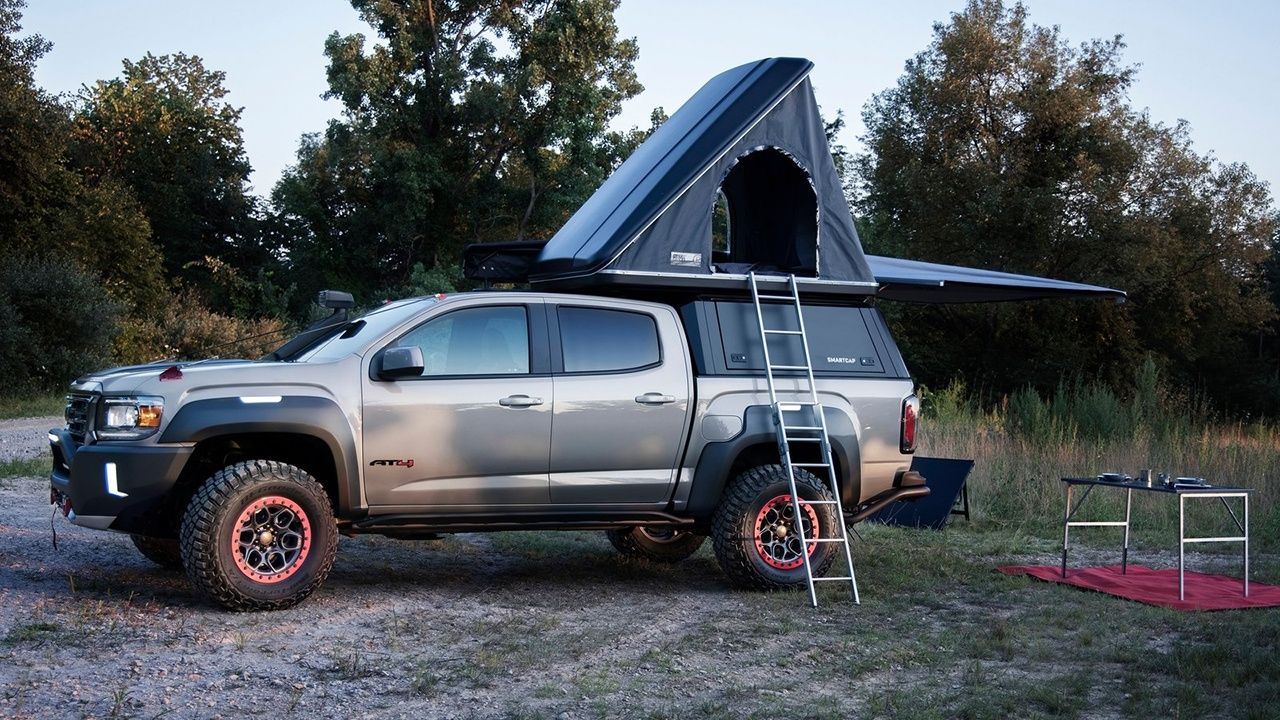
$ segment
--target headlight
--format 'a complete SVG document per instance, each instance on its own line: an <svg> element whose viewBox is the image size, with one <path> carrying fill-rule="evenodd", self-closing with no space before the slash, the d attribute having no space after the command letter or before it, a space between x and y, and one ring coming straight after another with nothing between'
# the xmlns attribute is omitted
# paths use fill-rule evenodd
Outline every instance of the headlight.
<svg viewBox="0 0 1280 720"><path fill-rule="evenodd" d="M163 398L151 396L137 397L105 397L102 401L96 429L96 436L101 439L138 439L151 435L159 428L163 412Z"/></svg>

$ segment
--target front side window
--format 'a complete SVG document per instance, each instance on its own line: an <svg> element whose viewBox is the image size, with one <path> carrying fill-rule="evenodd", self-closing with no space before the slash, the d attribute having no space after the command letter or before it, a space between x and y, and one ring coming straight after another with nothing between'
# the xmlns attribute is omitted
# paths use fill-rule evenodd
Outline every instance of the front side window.
<svg viewBox="0 0 1280 720"><path fill-rule="evenodd" d="M558 315L564 366L564 372L623 372L657 364L661 359L656 325L652 317L646 314L593 308L559 307Z"/></svg>
<svg viewBox="0 0 1280 720"><path fill-rule="evenodd" d="M420 347L424 360L423 377L448 376L528 374L530 370L530 361L527 310L522 306L463 308L433 319L412 330L394 343L394 347Z"/></svg>

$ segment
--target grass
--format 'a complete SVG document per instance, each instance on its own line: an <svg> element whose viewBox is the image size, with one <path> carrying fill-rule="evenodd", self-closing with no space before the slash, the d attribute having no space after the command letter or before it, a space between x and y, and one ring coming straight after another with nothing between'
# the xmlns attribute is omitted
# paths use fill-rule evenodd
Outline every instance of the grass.
<svg viewBox="0 0 1280 720"><path fill-rule="evenodd" d="M0 420L49 416L62 416L64 409L64 398L62 394L52 394L48 395L35 395L11 397L0 396Z"/></svg>
<svg viewBox="0 0 1280 720"><path fill-rule="evenodd" d="M740 717L1085 718L1097 715L1136 717L1265 717L1280 694L1280 613L1265 610L1190 614L1142 605L1080 590L995 573L995 565L1052 558L1052 543L990 522L960 523L942 532L866 526L854 548L864 603L854 607L838 588L823 588L820 608L811 611L802 592L732 593L721 607L688 610L696 622L665 632L661 640L634 657L606 655L576 678L567 697L546 686L531 696L518 714L553 717L570 702L592 715L598 707L631 707L635 717ZM557 647L564 641L562 624L540 631L528 624L497 624L479 629L483 644L520 646L536 633ZM1280 564L1274 556L1256 557L1257 578L1276 579ZM584 535L546 534L543 547L562 541L564 550L582 544ZM495 667L491 682L505 682L501 668L514 668L517 676L532 669L525 661ZM546 666L557 667L573 655L552 651L545 655ZM671 695L669 687L693 692L687 701ZM448 677L434 691L447 696ZM619 633L633 623L620 617Z"/></svg>
<svg viewBox="0 0 1280 720"><path fill-rule="evenodd" d="M1026 389L992 406L982 407L958 384L939 392L923 391L926 406L921 431L920 455L971 458L976 462L968 482L971 504L977 517L1044 538L1059 534L1064 499L1060 476L1092 476L1102 472L1125 472L1135 476L1146 467L1175 476L1200 476L1212 484L1250 487L1255 491L1251 499L1251 535L1258 550L1280 550L1280 429L1270 423L1215 420L1210 408L1161 387L1151 365L1140 372L1131 395L1124 399L1097 385L1064 382L1050 398ZM1137 492L1134 499L1134 531L1138 542L1166 542L1177 530L1177 504L1167 497ZM1189 534L1216 534L1231 527L1227 514L1215 503L1188 501ZM1121 519L1123 511L1121 492L1094 492L1086 509L1100 519ZM1108 530L1084 532L1103 538Z"/></svg>
<svg viewBox="0 0 1280 720"><path fill-rule="evenodd" d="M43 477L49 474L52 460L48 453L35 458L19 459L0 461L0 479L8 479L22 477Z"/></svg>
<svg viewBox="0 0 1280 720"><path fill-rule="evenodd" d="M22 643L38 642L53 637L61 628L55 623L40 621L32 621L17 624L12 627L3 640L4 644L14 645Z"/></svg>

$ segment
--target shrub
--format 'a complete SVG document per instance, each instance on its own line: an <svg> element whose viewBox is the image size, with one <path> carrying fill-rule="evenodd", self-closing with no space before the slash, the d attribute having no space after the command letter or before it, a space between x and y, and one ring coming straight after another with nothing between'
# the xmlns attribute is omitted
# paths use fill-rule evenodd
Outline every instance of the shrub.
<svg viewBox="0 0 1280 720"><path fill-rule="evenodd" d="M0 371L3 375L6 395L46 391L60 388L81 374L104 364L110 354L111 340L117 326L120 308L94 277L68 260L46 257L10 256L0 267Z"/></svg>
<svg viewBox="0 0 1280 720"><path fill-rule="evenodd" d="M285 324L275 319L245 320L213 312L207 308L191 293L176 296L156 318L126 320L115 342L115 356L118 363L131 364L167 359L201 359L211 357L233 357L256 358L279 346L285 339Z"/></svg>

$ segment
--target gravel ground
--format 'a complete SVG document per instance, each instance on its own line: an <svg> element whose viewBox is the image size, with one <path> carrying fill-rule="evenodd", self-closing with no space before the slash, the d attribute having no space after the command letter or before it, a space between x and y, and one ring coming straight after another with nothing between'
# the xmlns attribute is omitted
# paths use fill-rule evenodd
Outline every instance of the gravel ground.
<svg viewBox="0 0 1280 720"><path fill-rule="evenodd" d="M56 416L0 420L0 462L35 458L47 453L49 445L47 434L48 429L62 426L63 418Z"/></svg>
<svg viewBox="0 0 1280 720"><path fill-rule="evenodd" d="M552 708L573 718L584 697L619 687L600 669L621 659L639 671L660 635L677 637L713 609L742 608L707 558L688 562L679 571L619 560L594 533L557 538L555 548L539 548L540 535L525 534L534 547L495 551L488 536L459 536L438 541L410 542L368 537L342 540L335 569L324 587L299 607L274 613L234 614L207 606L191 595L183 575L153 566L136 552L125 535L84 530L56 517L58 550L52 548L46 480L10 479L0 492L0 717L246 717L252 715L332 717L506 717L528 708ZM548 554L558 548L586 556L571 564ZM684 697L685 691L671 686L658 704ZM690 688L711 678L688 677ZM619 634L622 625L641 629Z"/></svg>

